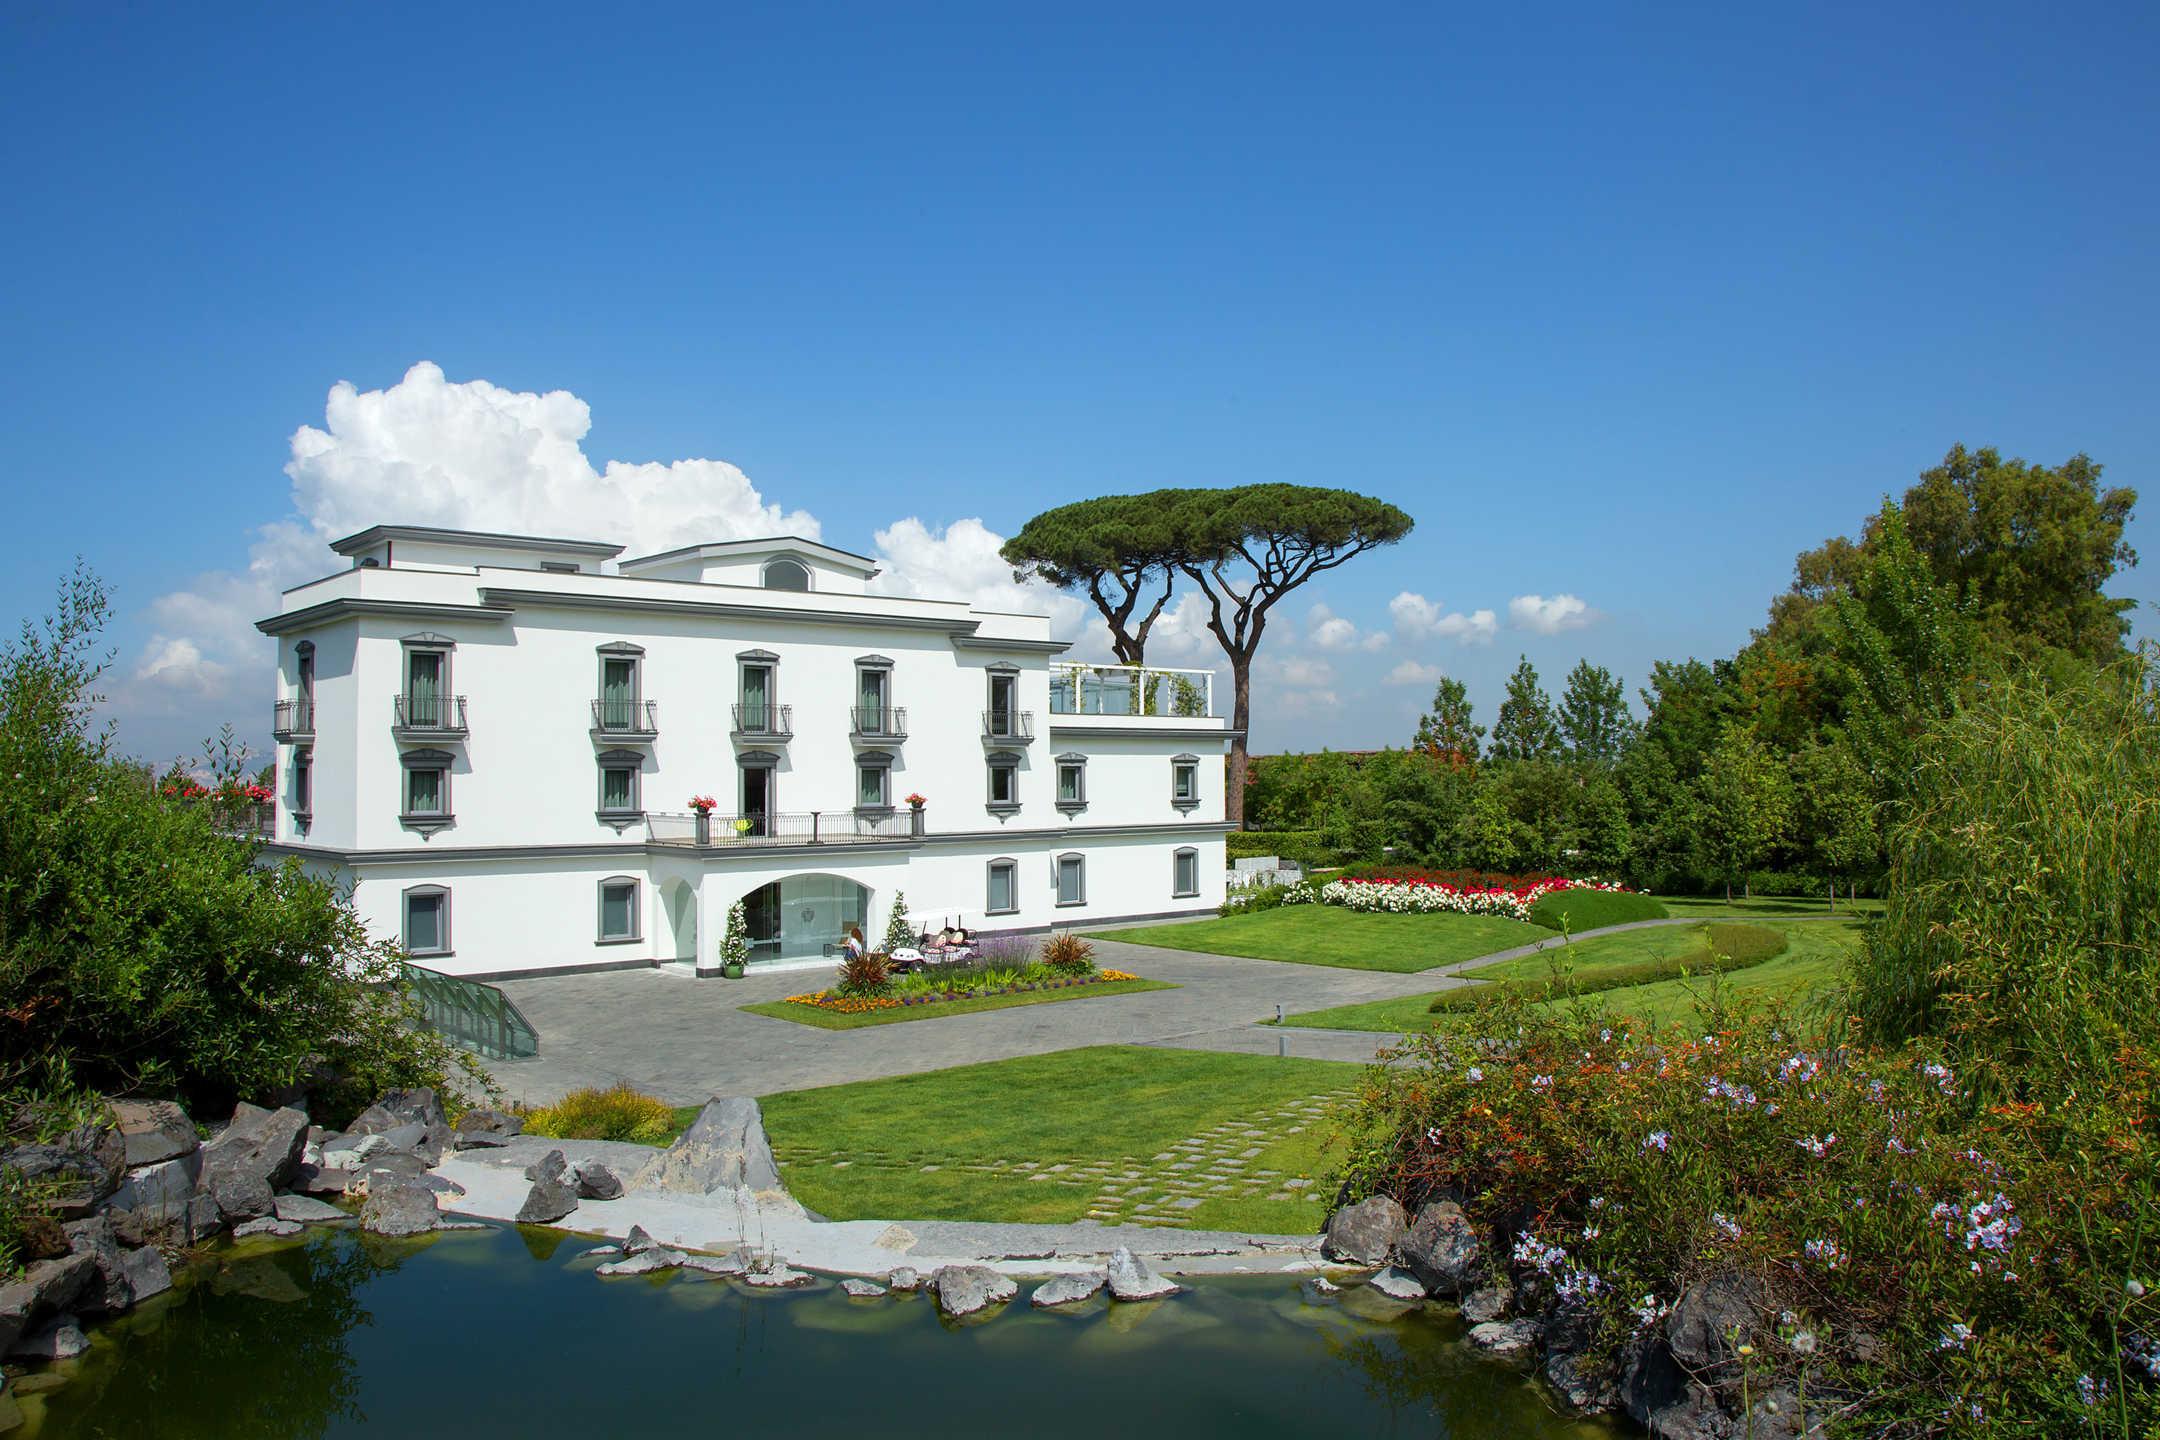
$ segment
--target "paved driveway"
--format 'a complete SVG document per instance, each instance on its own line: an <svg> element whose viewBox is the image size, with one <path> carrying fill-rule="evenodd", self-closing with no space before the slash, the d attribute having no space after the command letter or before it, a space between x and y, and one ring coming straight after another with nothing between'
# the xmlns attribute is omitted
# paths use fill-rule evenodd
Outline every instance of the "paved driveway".
<svg viewBox="0 0 2160 1440"><path fill-rule="evenodd" d="M541 1053L531 1060L490 1064L510 1098L545 1104L571 1088L624 1082L678 1104L693 1104L715 1094L759 1095L1100 1044L1151 1044L1365 1061L1389 1038L1368 1033L1278 1029L1257 1024L1283 1013L1433 991L1448 984L1442 972L1398 974L1214 956L1098 940L1098 963L1180 985L1180 989L1065 1001L842 1031L828 1031L740 1011L741 1004L785 998L825 982L820 971L801 971L729 981L642 970L519 980L501 984L540 1034Z"/></svg>

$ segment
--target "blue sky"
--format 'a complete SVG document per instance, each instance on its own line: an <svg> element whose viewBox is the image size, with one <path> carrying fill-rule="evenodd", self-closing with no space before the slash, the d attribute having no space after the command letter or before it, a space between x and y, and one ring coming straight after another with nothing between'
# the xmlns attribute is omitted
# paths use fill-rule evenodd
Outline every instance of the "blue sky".
<svg viewBox="0 0 2160 1440"><path fill-rule="evenodd" d="M1317 628L1301 600L1274 633L1256 748L1402 743L1431 685L1387 681L1404 662L1463 675L1489 721L1505 671L1527 650L1553 687L1583 653L1637 681L1654 658L1731 653L1808 544L1844 531L1958 440L2053 462L2082 449L2150 496L2160 445L2153 338L2160 13L2149 7L1549 7L1512 15L1415 7L1095 6L1051 16L1002 7L638 8L605 18L586 8L102 9L15 5L0 20L0 135L9 174L0 386L17 562L0 574L0 610L31 613L78 552L116 585L114 708L127 749L169 756L221 716L266 730L269 648L244 623L307 559L330 520L417 493L449 517L581 514L516 442L543 392L570 391L591 422L533 423L590 462L728 461L667 471L637 533L667 534L711 487L731 524L807 516L829 543L893 555L908 584L989 584L980 531L1007 535L1038 507L1104 491L1268 480L1348 485L1403 504L1418 531L1311 592L1358 635ZM1493 611L1488 644L1397 627L1388 602L1407 591L1463 616ZM1510 625L1511 599L1579 597L1589 623L1548 634ZM2160 600L2154 521L2140 517L2131 539L2156 559L2115 593ZM440 433L465 407L511 427L476 449ZM324 417L337 381L360 391L349 434ZM327 451L288 475L300 426L326 431ZM377 472L418 454L429 491ZM448 383L395 389L424 360Z"/></svg>

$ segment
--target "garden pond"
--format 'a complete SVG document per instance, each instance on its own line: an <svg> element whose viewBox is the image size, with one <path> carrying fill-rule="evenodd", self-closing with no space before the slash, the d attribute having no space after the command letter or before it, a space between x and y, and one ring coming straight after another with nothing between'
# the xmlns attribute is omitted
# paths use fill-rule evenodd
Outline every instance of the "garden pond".
<svg viewBox="0 0 2160 1440"><path fill-rule="evenodd" d="M762 1293L686 1271L602 1281L583 1238L558 1232L500 1227L393 1242L346 1229L213 1248L172 1293L97 1331L86 1356L16 1377L25 1435L57 1440L107 1436L281 1440L371 1433L480 1440L548 1434L978 1434L1000 1430L1096 1437L1120 1421L1156 1433L1239 1436L1345 1434L1485 1440L1589 1440L1615 1431L1561 1415L1526 1374L1474 1354L1452 1315L1401 1313L1369 1290L1315 1297L1291 1276L1201 1278L1172 1300L1114 1307L1103 1298L1068 1313L1032 1312L1023 1298L995 1319L961 1326L942 1320L928 1295L851 1301L829 1280L803 1291Z"/></svg>

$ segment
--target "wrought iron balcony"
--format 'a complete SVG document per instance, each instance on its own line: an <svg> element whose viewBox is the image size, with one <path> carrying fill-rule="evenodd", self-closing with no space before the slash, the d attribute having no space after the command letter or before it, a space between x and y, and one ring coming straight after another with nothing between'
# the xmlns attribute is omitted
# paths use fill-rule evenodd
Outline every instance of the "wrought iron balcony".
<svg viewBox="0 0 2160 1440"><path fill-rule="evenodd" d="M733 736L740 740L784 741L792 737L792 707L787 705L739 703L733 706Z"/></svg>
<svg viewBox="0 0 2160 1440"><path fill-rule="evenodd" d="M296 698L276 702L274 709L273 735L275 742L286 743L313 739L314 731L314 707L311 699Z"/></svg>
<svg viewBox="0 0 2160 1440"><path fill-rule="evenodd" d="M851 736L857 740L867 742L889 742L904 739L907 733L907 713L905 707L879 706L851 708Z"/></svg>
<svg viewBox="0 0 2160 1440"><path fill-rule="evenodd" d="M463 740L468 734L466 698L462 696L400 695L394 698L393 735L400 740Z"/></svg>
<svg viewBox="0 0 2160 1440"><path fill-rule="evenodd" d="M607 699L592 700L592 733L594 737L618 740L651 740L657 737L656 703L648 700Z"/></svg>
<svg viewBox="0 0 2160 1440"><path fill-rule="evenodd" d="M983 712L983 739L987 745L1025 745L1031 743L1034 736L1033 711L992 709Z"/></svg>
<svg viewBox="0 0 2160 1440"><path fill-rule="evenodd" d="M793 813L754 813L744 816L647 813L645 817L650 842L659 844L716 847L867 843L915 838L923 834L920 811L829 810Z"/></svg>

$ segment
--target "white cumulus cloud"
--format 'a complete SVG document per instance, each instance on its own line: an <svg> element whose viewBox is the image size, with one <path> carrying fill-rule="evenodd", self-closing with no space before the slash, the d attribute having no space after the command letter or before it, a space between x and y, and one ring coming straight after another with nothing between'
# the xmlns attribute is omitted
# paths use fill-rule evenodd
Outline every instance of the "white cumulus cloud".
<svg viewBox="0 0 2160 1440"><path fill-rule="evenodd" d="M1595 616L1585 602L1573 594L1563 593L1548 598L1534 593L1511 598L1508 607L1511 627L1548 635L1585 627Z"/></svg>
<svg viewBox="0 0 2160 1440"><path fill-rule="evenodd" d="M1375 651L1389 644L1389 638L1385 632L1362 633L1353 622L1337 615L1324 603L1314 603L1307 615L1308 636L1312 644L1321 650L1340 651L1359 650L1369 652Z"/></svg>
<svg viewBox="0 0 2160 1440"><path fill-rule="evenodd" d="M1435 685L1444 677L1444 671L1438 666L1407 659L1397 664L1387 675L1385 683L1392 686L1424 686Z"/></svg>
<svg viewBox="0 0 2160 1440"><path fill-rule="evenodd" d="M186 691L223 707L203 710L205 720L238 716L238 707L268 700L272 651L252 625L277 609L279 591L340 568L326 542L377 523L417 524L620 541L635 555L693 542L786 534L820 538L816 517L767 502L740 469L723 461L609 462L597 469L581 447L592 421L588 404L567 391L518 392L481 380L451 382L437 365L422 361L388 388L364 391L341 380L328 393L323 426L301 425L290 438L291 511L256 530L244 568L206 572L148 606L152 632L133 671L132 684L116 687L115 704L162 708L174 693Z"/></svg>
<svg viewBox="0 0 2160 1440"><path fill-rule="evenodd" d="M1431 637L1455 639L1460 644L1490 644L1498 627L1496 612L1490 609L1479 609L1469 613L1444 611L1439 604L1418 593L1405 591L1397 594L1388 607L1398 630L1412 639Z"/></svg>

